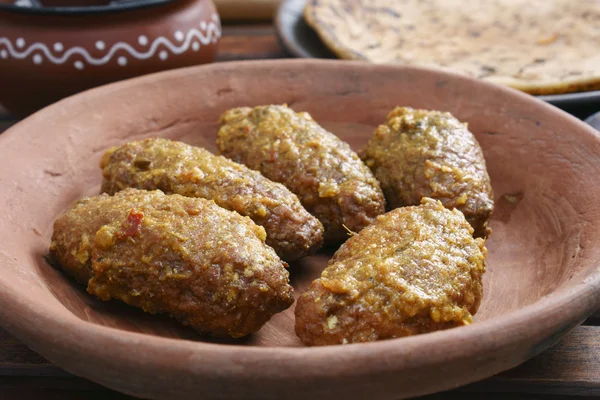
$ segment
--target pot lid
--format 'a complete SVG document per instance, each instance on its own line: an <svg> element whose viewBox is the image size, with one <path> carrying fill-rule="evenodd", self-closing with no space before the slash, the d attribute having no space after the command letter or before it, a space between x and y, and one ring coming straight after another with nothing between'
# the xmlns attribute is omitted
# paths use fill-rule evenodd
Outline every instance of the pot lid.
<svg viewBox="0 0 600 400"><path fill-rule="evenodd" d="M177 1L175 0L112 0L105 5L75 6L44 6L42 0L13 0L10 4L0 3L0 11L5 11L21 13L44 15L44 14L55 15L73 15L96 14L111 12L117 12L152 6L160 5Z"/></svg>

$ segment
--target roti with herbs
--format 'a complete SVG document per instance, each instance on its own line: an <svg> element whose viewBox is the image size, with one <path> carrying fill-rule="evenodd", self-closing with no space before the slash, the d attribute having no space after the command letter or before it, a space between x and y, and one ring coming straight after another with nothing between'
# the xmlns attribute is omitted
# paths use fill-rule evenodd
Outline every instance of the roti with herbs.
<svg viewBox="0 0 600 400"><path fill-rule="evenodd" d="M376 63L392 63L443 68L467 75L507 85L532 94L566 93L600 89L600 0L483 0L477 1L453 0L308 0L304 13L305 20L337 56L346 59L361 59Z"/></svg>

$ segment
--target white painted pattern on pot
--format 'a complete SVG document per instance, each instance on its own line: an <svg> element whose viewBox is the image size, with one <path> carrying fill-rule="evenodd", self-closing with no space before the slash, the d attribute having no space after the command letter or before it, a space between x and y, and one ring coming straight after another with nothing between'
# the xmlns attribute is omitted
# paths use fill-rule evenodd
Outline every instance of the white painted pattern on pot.
<svg viewBox="0 0 600 400"><path fill-rule="evenodd" d="M211 19L208 23L204 21L199 22L199 29L193 27L185 34L180 30L174 31L174 39L181 44L175 44L169 39L163 36L159 36L150 44L149 39L142 34L133 40L143 47L147 47L147 50L139 51L126 42L118 42L111 46L105 55L99 58L94 58L85 48L77 46L65 50L62 43L55 43L48 45L38 42L27 47L27 40L22 37L16 38L15 45L6 37L0 37L0 60L15 59L25 59L32 55L32 62L38 66L46 60L54 64L64 64L72 57L77 59L73 63L74 69L83 70L86 63L95 66L101 66L111 61L117 52L121 50L127 52L130 57L140 60L145 60L153 57L158 53L161 60L168 60L168 51L176 55L184 53L191 48L196 52L200 48L200 44L205 45L216 42L221 37L220 22L217 14L213 14ZM92 45L99 50L104 50L106 46L105 42L97 39ZM127 57L122 55L117 58L117 64L124 67L128 64ZM62 53L62 55L53 53L49 48L53 48L55 53Z"/></svg>

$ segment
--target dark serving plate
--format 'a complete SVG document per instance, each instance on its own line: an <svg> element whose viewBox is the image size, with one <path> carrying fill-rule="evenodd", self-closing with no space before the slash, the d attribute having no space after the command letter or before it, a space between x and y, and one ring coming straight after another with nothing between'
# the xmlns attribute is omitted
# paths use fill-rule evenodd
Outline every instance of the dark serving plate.
<svg viewBox="0 0 600 400"><path fill-rule="evenodd" d="M320 58L331 59L338 58L322 42L318 36L305 22L303 18L303 10L306 0L283 0L276 14L275 22L277 34L286 50L293 56L305 58ZM585 92L540 96L537 97L581 119L586 118L600 109L600 91Z"/></svg>

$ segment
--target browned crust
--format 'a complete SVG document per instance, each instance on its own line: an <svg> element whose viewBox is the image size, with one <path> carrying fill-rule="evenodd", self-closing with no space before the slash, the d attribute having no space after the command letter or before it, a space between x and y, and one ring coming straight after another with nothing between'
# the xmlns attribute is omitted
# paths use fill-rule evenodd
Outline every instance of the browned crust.
<svg viewBox="0 0 600 400"><path fill-rule="evenodd" d="M245 107L228 110L221 116L221 127L218 133L217 146L222 154L253 169L260 171L266 177L283 184L298 196L303 206L321 221L325 229L324 243L330 245L337 244L347 239L349 230L357 232L373 221L375 217L385 211L385 201L377 180L348 144L323 128L306 113L297 113L284 105L270 105L251 108Z"/></svg>
<svg viewBox="0 0 600 400"><path fill-rule="evenodd" d="M446 209L437 201L425 198L422 205L395 209L377 218L375 222L343 244L333 257L319 279L313 281L309 289L299 297L295 310L297 335L305 345L326 345L373 341L408 336L470 324L483 296L482 276L485 271L486 248L482 239L471 237L473 230L459 211Z"/></svg>
<svg viewBox="0 0 600 400"><path fill-rule="evenodd" d="M293 302L293 290L288 281L289 274L273 250L264 243L265 231L248 218L219 207L212 201L175 195L165 195L161 192L126 189L113 196L104 195L82 199L55 221L50 252L52 259L59 262L63 269L82 283L87 283L87 291L103 300L117 299L150 313L166 313L201 333L219 336L241 337L257 331L276 313L288 308Z"/></svg>
<svg viewBox="0 0 600 400"><path fill-rule="evenodd" d="M285 186L267 179L258 172L223 157L217 156L202 148L192 146L181 142L160 138L150 138L145 140L129 142L119 147L108 150L102 158L101 165L103 175L102 192L113 194L127 187L149 190L159 189L168 194L176 194L213 200L220 206L249 217L256 223L264 227L267 233L267 244L274 248L278 255L289 262L314 253L322 246L324 226L303 207L296 195L289 191Z"/></svg>

